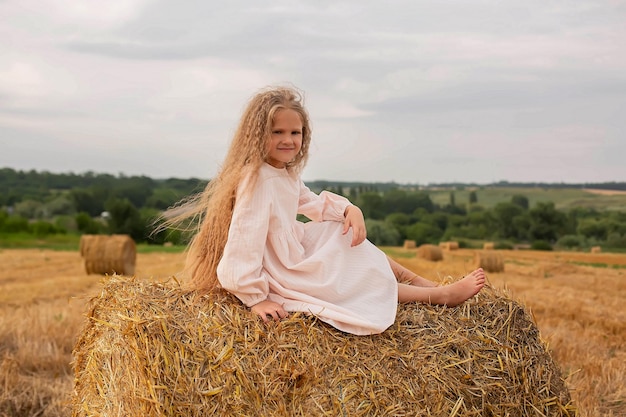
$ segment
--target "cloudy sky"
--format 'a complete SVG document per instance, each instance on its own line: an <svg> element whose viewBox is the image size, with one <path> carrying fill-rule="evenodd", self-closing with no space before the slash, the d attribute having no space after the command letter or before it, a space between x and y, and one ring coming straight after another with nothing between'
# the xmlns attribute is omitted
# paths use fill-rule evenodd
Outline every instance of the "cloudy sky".
<svg viewBox="0 0 626 417"><path fill-rule="evenodd" d="M155 177L210 178L218 169L244 105L257 90L268 85L291 84L303 90L312 120L313 142L304 180L385 181L425 184L452 181L487 183L499 180L557 182L626 181L626 2L619 0L571 0L343 1L83 0L0 0L0 167L82 173L88 171Z"/></svg>

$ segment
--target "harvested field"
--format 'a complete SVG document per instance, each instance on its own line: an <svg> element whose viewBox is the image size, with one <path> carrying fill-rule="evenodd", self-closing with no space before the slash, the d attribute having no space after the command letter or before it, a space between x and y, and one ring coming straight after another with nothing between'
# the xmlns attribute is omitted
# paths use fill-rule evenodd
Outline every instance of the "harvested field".
<svg viewBox="0 0 626 417"><path fill-rule="evenodd" d="M507 272L487 274L491 284L497 288L507 288L514 298L526 304L532 311L542 336L549 344L551 355L561 368L581 417L626 415L626 310L624 303L626 288L626 255L527 251L496 251L503 255ZM87 300L102 290L102 277L85 275L79 252L57 252L45 250L1 250L0 257L3 267L0 273L0 391L0 416L70 416L69 401L73 383L72 350L83 324ZM450 275L459 277L472 269L475 254L473 250L461 249L449 253L441 263L415 258L415 250L389 248L395 259L425 277L437 281ZM136 269L139 280L162 279L177 273L182 268L183 254L152 253L138 254Z"/></svg>
<svg viewBox="0 0 626 417"><path fill-rule="evenodd" d="M611 196L614 195L626 195L626 191L622 190L613 190L595 189L591 189L587 188L583 190L592 194L605 195Z"/></svg>

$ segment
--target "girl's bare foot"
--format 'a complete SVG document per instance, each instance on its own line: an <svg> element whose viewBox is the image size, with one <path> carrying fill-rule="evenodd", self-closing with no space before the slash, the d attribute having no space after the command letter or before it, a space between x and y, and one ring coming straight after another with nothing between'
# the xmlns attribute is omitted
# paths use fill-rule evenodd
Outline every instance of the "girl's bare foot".
<svg viewBox="0 0 626 417"><path fill-rule="evenodd" d="M486 278L485 274L482 268L478 268L458 281L448 285L440 287L443 293L440 301L435 303L433 298L432 303L440 304L450 306L450 307L458 305L475 295L482 289L485 284Z"/></svg>
<svg viewBox="0 0 626 417"><path fill-rule="evenodd" d="M403 284L399 284L398 289L398 298L400 302L423 302L431 304L445 305L450 307L459 305L479 292L484 287L486 279L484 271L480 268L473 271L458 281L448 285L433 287L425 287Z"/></svg>

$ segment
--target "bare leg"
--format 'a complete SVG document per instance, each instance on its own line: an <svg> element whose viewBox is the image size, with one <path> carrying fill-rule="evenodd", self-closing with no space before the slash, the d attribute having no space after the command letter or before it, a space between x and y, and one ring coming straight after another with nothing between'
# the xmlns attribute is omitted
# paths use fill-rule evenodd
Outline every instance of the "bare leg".
<svg viewBox="0 0 626 417"><path fill-rule="evenodd" d="M388 257L388 260L392 270L396 278L399 283L407 284L420 287L436 287L437 284L416 274L398 263L392 259Z"/></svg>
<svg viewBox="0 0 626 417"><path fill-rule="evenodd" d="M479 268L464 277L458 281L448 285L437 287L423 287L404 284L400 283L398 287L398 298L399 302L422 302L431 304L446 305L452 307L460 304L478 293L484 287L486 278L483 270Z"/></svg>

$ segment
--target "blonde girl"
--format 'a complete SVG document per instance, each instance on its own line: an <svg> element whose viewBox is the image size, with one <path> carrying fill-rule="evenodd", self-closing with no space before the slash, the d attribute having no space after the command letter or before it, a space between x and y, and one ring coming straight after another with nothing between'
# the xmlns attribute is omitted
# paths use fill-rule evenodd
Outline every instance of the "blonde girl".
<svg viewBox="0 0 626 417"><path fill-rule="evenodd" d="M172 222L179 222L194 216L200 219L199 228L189 247L186 267L196 288L205 292L219 286L232 293L264 321L279 320L288 316L289 312L306 312L343 331L361 335L381 333L394 322L398 302L421 302L454 306L477 294L486 282L484 272L479 268L451 285L440 286L413 273L393 261L366 239L366 228L361 210L345 198L325 191L315 195L299 178L307 160L311 136L309 117L304 107L301 94L293 88L279 87L262 90L251 99L242 116L221 170L199 197L188 203L184 214L174 218ZM307 224L296 220L297 213L312 219Z"/></svg>

